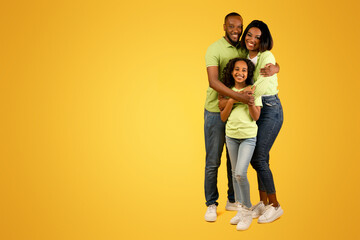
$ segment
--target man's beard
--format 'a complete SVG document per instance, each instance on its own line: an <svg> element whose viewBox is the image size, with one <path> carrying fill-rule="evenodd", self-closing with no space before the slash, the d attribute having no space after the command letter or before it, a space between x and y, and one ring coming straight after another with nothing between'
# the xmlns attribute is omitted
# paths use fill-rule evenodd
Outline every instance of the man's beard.
<svg viewBox="0 0 360 240"><path fill-rule="evenodd" d="M238 41L236 42L233 41L228 33L226 31L226 35L229 40L233 46L237 46L238 42L239 44L240 37L240 35Z"/></svg>

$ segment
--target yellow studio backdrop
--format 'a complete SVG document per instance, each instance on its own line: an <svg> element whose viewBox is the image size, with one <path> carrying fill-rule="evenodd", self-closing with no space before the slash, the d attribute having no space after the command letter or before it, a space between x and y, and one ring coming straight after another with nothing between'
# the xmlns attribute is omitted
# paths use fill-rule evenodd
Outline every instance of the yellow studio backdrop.
<svg viewBox="0 0 360 240"><path fill-rule="evenodd" d="M358 238L359 192L359 93L358 67L359 45L359 2L354 0L334 1L215 1L155 1L4 1L0 3L0 102L1 106L0 151L0 239L8 240L57 239L236 239L353 239ZM205 200L203 187L205 160L203 125L204 102L208 85L204 57L207 47L224 35L222 27L224 16L234 10L243 16L245 26L256 18L267 23L274 37L274 54L281 67L279 75L279 94L283 104L285 117L284 125L271 152L271 163L279 200L285 212L281 219L273 223L261 225L254 220L249 230L239 233L228 221L236 214L225 211L226 195L225 163L219 169L218 184L220 193L217 222L211 223L204 222ZM248 171L253 204L258 201L255 171L250 167Z"/></svg>

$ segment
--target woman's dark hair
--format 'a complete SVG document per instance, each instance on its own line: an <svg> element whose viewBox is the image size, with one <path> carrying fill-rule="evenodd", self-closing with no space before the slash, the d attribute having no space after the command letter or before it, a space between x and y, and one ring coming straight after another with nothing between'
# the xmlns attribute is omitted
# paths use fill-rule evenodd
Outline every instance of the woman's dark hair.
<svg viewBox="0 0 360 240"><path fill-rule="evenodd" d="M247 65L248 71L247 78L245 82L247 85L251 85L254 83L253 78L255 67L253 63L248 59L242 58L234 58L229 61L223 71L222 82L223 80L224 85L230 88L234 87L235 83L235 81L232 75L232 72L234 68L236 62L240 61L244 61Z"/></svg>
<svg viewBox="0 0 360 240"><path fill-rule="evenodd" d="M260 29L261 33L260 40L259 52L263 52L267 50L271 50L273 46L273 40L269 29L267 25L263 22L259 20L254 20L247 26L244 32L240 41L240 48L245 49L246 49L245 40L246 35L247 35L250 28L256 27L256 28Z"/></svg>

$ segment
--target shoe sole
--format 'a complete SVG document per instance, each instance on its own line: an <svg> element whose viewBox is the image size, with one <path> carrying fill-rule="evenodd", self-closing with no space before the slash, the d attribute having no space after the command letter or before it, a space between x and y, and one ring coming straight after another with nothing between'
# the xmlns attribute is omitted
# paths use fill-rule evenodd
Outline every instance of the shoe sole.
<svg viewBox="0 0 360 240"><path fill-rule="evenodd" d="M273 219L262 221L259 219L258 218L258 223L262 224L265 223L269 223L273 222L281 217L283 214L284 213L282 209L281 210L280 214L276 215L278 216Z"/></svg>
<svg viewBox="0 0 360 240"><path fill-rule="evenodd" d="M215 222L216 221L216 217L215 219L205 219L205 221L210 222Z"/></svg>
<svg viewBox="0 0 360 240"><path fill-rule="evenodd" d="M237 228L239 227L235 228L239 231L244 231L248 229L249 229L249 228L251 224L246 228Z"/></svg>

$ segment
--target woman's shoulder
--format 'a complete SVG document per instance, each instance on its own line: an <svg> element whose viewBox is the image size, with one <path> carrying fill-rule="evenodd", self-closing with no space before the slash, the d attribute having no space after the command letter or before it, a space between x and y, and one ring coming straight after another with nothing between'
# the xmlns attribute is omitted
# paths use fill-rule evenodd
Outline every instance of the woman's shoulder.
<svg viewBox="0 0 360 240"><path fill-rule="evenodd" d="M271 61L275 61L275 58L273 54L268 50L265 51L260 53L259 55L259 59L264 60L262 61L266 60Z"/></svg>
<svg viewBox="0 0 360 240"><path fill-rule="evenodd" d="M273 57L274 59L274 56L271 51L267 50L265 51L260 53L260 56L265 57Z"/></svg>

